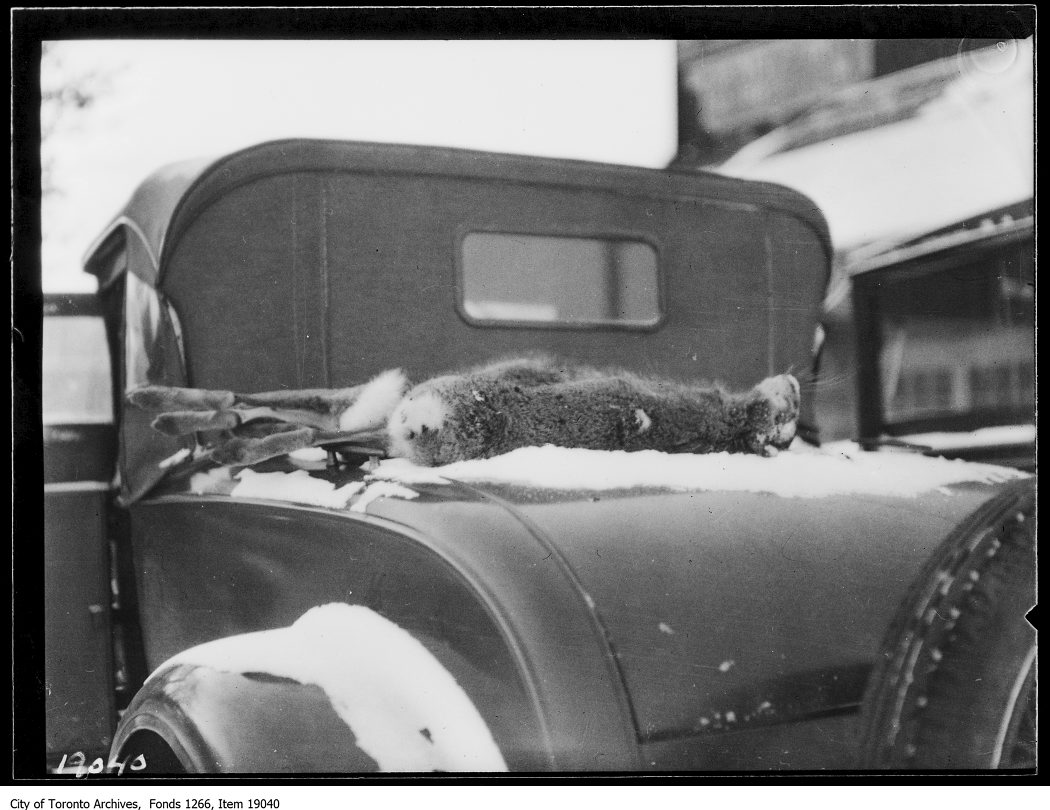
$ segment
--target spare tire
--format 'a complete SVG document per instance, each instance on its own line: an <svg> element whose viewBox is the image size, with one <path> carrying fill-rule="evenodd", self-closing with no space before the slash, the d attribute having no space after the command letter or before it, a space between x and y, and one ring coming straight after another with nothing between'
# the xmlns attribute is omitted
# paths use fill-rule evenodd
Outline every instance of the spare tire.
<svg viewBox="0 0 1050 810"><path fill-rule="evenodd" d="M960 770L1035 767L1036 633L1026 617L1035 602L1035 559L1034 480L1024 480L974 514L940 545L916 580L887 633L863 701L864 730L860 766L866 769Z"/></svg>

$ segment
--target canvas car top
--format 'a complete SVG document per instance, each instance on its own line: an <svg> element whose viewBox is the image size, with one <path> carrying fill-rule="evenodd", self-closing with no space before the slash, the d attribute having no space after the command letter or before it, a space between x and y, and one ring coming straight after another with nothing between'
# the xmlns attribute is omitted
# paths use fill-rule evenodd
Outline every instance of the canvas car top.
<svg viewBox="0 0 1050 810"><path fill-rule="evenodd" d="M544 352L600 366L617 365L637 372L683 380L717 380L740 389L788 368L804 378L812 365L812 342L829 273L831 249L824 218L808 199L786 188L689 171L665 171L439 148L302 140L266 143L212 162L194 161L162 169L145 182L88 255L86 266L104 284L129 270L129 306L161 313L170 323L148 325L137 338L168 349L136 348L152 358L127 385L158 384L244 391L340 387L363 382L383 370L400 366L416 381L456 368L524 352ZM136 457L125 473L137 498L157 478L153 466L179 448L161 437L124 429ZM803 386L803 423L809 423L808 385ZM128 309L128 324L142 318Z"/></svg>
<svg viewBox="0 0 1050 810"><path fill-rule="evenodd" d="M85 252L84 263L89 272L98 276L100 269L95 263L112 235L124 227L133 231L149 252L152 265L130 268L154 287L158 283L162 249L183 222L194 217L218 195L256 175L301 171L367 170L375 172L487 177L497 181L593 185L653 185L653 177L669 176L669 172L581 161L552 159L438 147L299 139L290 139L260 144L222 157L205 157L166 164L143 180L125 206ZM751 189L762 188L766 206L783 209L809 221L830 250L830 238L825 220L813 203L798 193L773 183L750 183ZM676 172L684 177L702 175L720 197L745 203L753 201L753 193L739 193L740 183L716 174L682 168Z"/></svg>

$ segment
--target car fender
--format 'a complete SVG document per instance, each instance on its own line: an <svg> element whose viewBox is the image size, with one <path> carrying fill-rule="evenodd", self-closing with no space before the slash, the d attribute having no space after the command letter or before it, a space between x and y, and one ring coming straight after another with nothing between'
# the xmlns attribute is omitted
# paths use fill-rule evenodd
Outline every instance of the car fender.
<svg viewBox="0 0 1050 810"><path fill-rule="evenodd" d="M110 758L111 762L133 762L146 774L199 773L365 772L378 770L377 763L357 747L354 733L337 715L322 688L260 673L230 673L203 666L180 664L158 670L134 698L115 733Z"/></svg>
<svg viewBox="0 0 1050 810"><path fill-rule="evenodd" d="M113 761L138 760L148 773L238 773L412 771L506 771L506 764L483 718L453 675L416 638L376 612L359 605L333 603L311 609L289 627L235 635L193 647L168 660L148 679L119 724L112 748Z"/></svg>

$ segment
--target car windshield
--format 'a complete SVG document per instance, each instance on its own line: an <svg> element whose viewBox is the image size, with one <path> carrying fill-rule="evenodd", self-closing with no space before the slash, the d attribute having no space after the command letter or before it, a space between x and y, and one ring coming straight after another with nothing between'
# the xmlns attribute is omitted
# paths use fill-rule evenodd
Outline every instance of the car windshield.
<svg viewBox="0 0 1050 810"><path fill-rule="evenodd" d="M881 274L877 281L867 283L879 347L877 357L885 432L896 435L925 430L970 430L982 427L1031 421L1034 405L1034 261L1029 245L1023 242L993 251L977 252L966 261L940 265L931 262L920 269L901 268Z"/></svg>

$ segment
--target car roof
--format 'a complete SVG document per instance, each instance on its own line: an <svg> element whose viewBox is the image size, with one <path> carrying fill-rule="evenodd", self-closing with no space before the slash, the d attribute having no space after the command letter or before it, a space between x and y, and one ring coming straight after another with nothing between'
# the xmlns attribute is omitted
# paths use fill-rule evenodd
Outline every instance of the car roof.
<svg viewBox="0 0 1050 810"><path fill-rule="evenodd" d="M549 184L642 191L673 188L676 175L683 194L695 186L697 176L703 176L721 198L749 205L759 192L766 207L781 209L804 220L815 230L831 255L830 236L822 212L809 200L794 190L772 183L752 183L746 190L738 181L697 169L662 170L582 161L485 152L453 148L312 139L289 139L262 143L224 156L187 160L166 165L148 176L137 188L131 198L88 248L83 259L86 271L107 282L104 258L116 238L132 236L141 242L149 259L147 266L135 265L129 268L153 287L159 283L167 243L202 209L224 192L258 177L294 171L335 171L349 168L392 174L479 178Z"/></svg>

